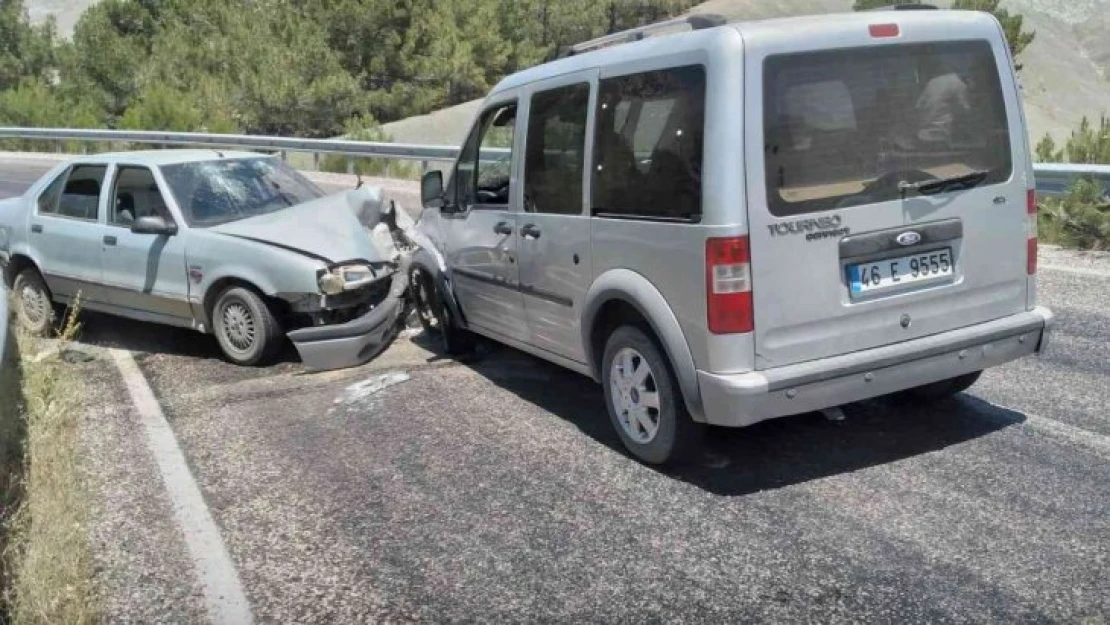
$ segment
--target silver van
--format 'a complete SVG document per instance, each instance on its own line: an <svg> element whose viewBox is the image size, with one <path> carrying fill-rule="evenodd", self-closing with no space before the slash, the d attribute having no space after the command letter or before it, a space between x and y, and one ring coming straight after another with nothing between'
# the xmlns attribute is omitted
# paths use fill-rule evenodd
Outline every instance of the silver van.
<svg viewBox="0 0 1110 625"><path fill-rule="evenodd" d="M602 384L611 420L628 450L647 463L663 463L694 449L705 425L740 426L902 391L922 397L945 397L970 387L984 369L1042 350L1053 314L1035 301L1036 219L1030 151L1013 62L998 21L983 12L918 10L870 12L731 24L705 14L606 37L569 49L562 58L506 78L489 95L451 172L426 174L420 228L429 241L414 259L410 276L424 324L440 332L449 351L464 351L473 332L588 375Z"/></svg>

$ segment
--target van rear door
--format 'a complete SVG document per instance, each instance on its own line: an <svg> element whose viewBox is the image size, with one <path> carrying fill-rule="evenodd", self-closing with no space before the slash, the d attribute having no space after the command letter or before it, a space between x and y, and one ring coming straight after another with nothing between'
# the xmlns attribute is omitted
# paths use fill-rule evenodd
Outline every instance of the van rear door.
<svg viewBox="0 0 1110 625"><path fill-rule="evenodd" d="M976 324L1024 311L1027 297L1027 193L1030 171L1023 117L1008 50L993 17L967 12L929 11L918 15L880 13L835 19L802 40L778 28L745 33L747 166L757 369L764 369L867 349Z"/></svg>

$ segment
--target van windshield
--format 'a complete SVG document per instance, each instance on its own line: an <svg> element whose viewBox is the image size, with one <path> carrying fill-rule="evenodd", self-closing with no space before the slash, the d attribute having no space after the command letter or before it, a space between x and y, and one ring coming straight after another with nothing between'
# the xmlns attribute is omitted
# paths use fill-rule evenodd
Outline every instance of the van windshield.
<svg viewBox="0 0 1110 625"><path fill-rule="evenodd" d="M1006 110L994 55L987 41L968 41L884 46L772 56L765 62L764 105L765 159L768 202L772 215L784 216L900 199L909 191L938 192L1008 181L1013 168Z"/></svg>

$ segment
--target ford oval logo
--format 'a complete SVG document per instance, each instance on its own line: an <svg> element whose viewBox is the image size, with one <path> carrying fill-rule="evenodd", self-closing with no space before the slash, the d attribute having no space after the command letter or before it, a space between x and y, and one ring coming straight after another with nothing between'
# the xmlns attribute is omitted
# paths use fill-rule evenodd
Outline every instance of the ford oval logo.
<svg viewBox="0 0 1110 625"><path fill-rule="evenodd" d="M921 240L921 236L918 232L912 231L908 231L897 235L896 240L901 246L910 246L918 244Z"/></svg>

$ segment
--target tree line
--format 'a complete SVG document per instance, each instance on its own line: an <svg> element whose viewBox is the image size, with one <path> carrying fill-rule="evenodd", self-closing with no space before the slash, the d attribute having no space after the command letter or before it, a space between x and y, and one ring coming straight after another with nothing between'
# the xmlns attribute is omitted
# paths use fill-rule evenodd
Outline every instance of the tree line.
<svg viewBox="0 0 1110 625"><path fill-rule="evenodd" d="M480 97L504 75L542 61L560 48L592 37L674 16L698 3L694 0L165 0L103 0L91 6L77 21L71 41L59 38L54 21L32 26L22 0L0 0L0 125L88 127L251 133L315 137L335 136L356 125L362 127L424 113Z"/></svg>

